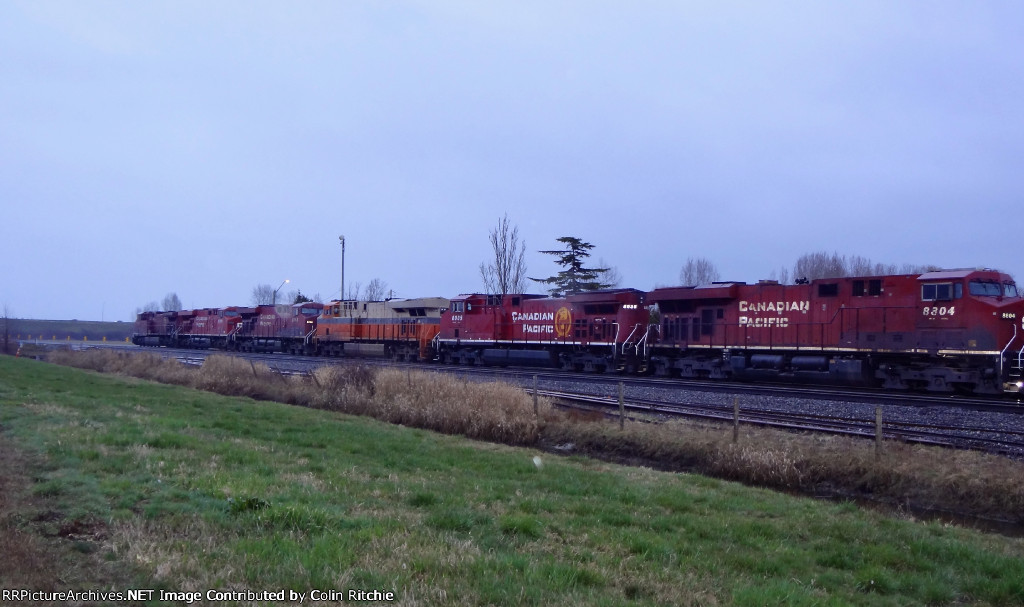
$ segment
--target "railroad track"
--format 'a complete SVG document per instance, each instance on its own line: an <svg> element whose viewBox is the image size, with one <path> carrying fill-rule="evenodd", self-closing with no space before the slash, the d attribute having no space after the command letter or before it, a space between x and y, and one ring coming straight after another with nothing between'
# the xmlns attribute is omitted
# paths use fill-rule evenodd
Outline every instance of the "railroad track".
<svg viewBox="0 0 1024 607"><path fill-rule="evenodd" d="M686 381L674 379L602 374L585 374L536 369L508 369L451 365L429 365L369 359L340 359L295 357L275 354L236 354L249 360L262 362L276 372L287 375L304 375L324 364L356 364L459 374L472 378L504 380L532 391L535 383L543 382L546 386L538 392L568 406L596 411L609 416L618 416L618 400L613 394L620 383L632 393L624 402L623 409L634 420L656 423L671 418L688 418L727 423L735 422L734 406L724 401L742 399L738 423L796 431L817 432L868 438L876 437L879 430L873 407L883 407L881 434L884 439L978 450L1024 458L1024 433L1019 416L1024 410L1020 405L983 399L939 397L926 394L895 394L864 390L836 389L817 387ZM926 413L930 410L955 409L990 412L1008 420L999 428L969 423L970 418L960 415L957 423L923 423L908 418L902 410L913 409ZM832 415L800 410L782 410L754 405L747 401L757 400L783 403L798 399L825 402L861 403L860 407L843 407L842 414ZM219 351L161 349L152 351L190 365L201 365L207 356ZM697 402L689 399L700 393L713 393L720 402ZM649 391L667 395L658 397L639 396L634 393ZM590 390L555 388L549 386L588 386ZM114 346L125 350L138 351L136 346Z"/></svg>
<svg viewBox="0 0 1024 607"><path fill-rule="evenodd" d="M916 443L982 451L1024 458L1024 431L1013 429L994 429L978 426L928 424L878 418L857 418L789 412L746 407L711 405L704 403L686 403L640 398L623 399L621 406L617 397L588 395L565 391L539 390L538 394L551 398L563 406L598 412L612 419L627 411L629 420L656 424L671 418L689 418L725 423L737 423L796 431L813 432Z"/></svg>
<svg viewBox="0 0 1024 607"><path fill-rule="evenodd" d="M883 391L879 389L792 384L779 384L763 382L750 383L623 375L612 373L585 373L546 369L483 367L436 363L399 363L384 359L301 357L279 354L222 352L214 350L201 350L162 348L158 349L119 344L89 344L81 348L102 347L133 351L150 351L173 356L183 361L200 361L210 354L223 354L240 356L264 362L275 368L306 368L330 364L356 364L421 369L441 369L468 375L481 375L497 379L511 380L515 383L522 384L535 376L541 381L568 382L583 382L595 385L613 385L624 381L629 387L642 387L687 390L734 395L776 396L782 398L801 398L890 405L932 407L939 406L1005 413L1024 413L1024 395L983 397L965 395Z"/></svg>

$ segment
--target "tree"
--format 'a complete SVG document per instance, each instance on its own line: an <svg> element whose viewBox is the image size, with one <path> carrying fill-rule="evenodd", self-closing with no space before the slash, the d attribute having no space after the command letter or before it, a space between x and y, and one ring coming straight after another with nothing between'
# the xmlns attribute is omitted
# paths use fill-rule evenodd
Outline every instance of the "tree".
<svg viewBox="0 0 1024 607"><path fill-rule="evenodd" d="M163 300L163 305L162 309L165 311L178 311L182 309L182 304L180 299L177 294L172 292L166 295Z"/></svg>
<svg viewBox="0 0 1024 607"><path fill-rule="evenodd" d="M605 261L604 258L599 258L598 265L607 269L606 270L603 279L607 286L607 288L617 288L621 286L622 282L621 274L616 266L612 266Z"/></svg>
<svg viewBox="0 0 1024 607"><path fill-rule="evenodd" d="M520 241L517 227L512 226L506 213L499 221L497 226L488 234L494 256L492 264L480 263L481 276L488 294L500 295L524 293L526 286L525 241Z"/></svg>
<svg viewBox="0 0 1024 607"><path fill-rule="evenodd" d="M549 289L549 293L555 297L606 288L611 286L602 280L609 268L588 268L584 266L584 260L590 255L589 251L595 246L576 237L566 236L556 239L565 245L565 249L538 251L556 257L556 264L565 268L554 276L542 279L529 278L533 281L555 286Z"/></svg>
<svg viewBox="0 0 1024 607"><path fill-rule="evenodd" d="M347 294L343 295L343 300L356 301L360 299L361 287L361 283L357 282L351 282L347 287Z"/></svg>
<svg viewBox="0 0 1024 607"><path fill-rule="evenodd" d="M10 307L6 302L3 306L3 314L0 320L2 324L3 352L5 354L10 354L10 335L14 328L14 323L12 317L12 312Z"/></svg>
<svg viewBox="0 0 1024 607"><path fill-rule="evenodd" d="M918 274L941 269L937 266L927 265L903 264L899 266L895 264L876 263L867 258L858 255L850 256L844 256L837 253L817 252L802 255L797 260L794 266L793 275L794 279L799 281L804 279L809 280L855 276L877 276L895 274Z"/></svg>
<svg viewBox="0 0 1024 607"><path fill-rule="evenodd" d="M794 264L793 277L797 280L812 280L824 278L835 278L847 276L848 270L845 258L836 252L830 254L826 252L816 252L802 255Z"/></svg>
<svg viewBox="0 0 1024 607"><path fill-rule="evenodd" d="M774 269L769 276L769 279L774 280L781 284L789 284L789 278L790 274L788 268L782 265L777 272Z"/></svg>
<svg viewBox="0 0 1024 607"><path fill-rule="evenodd" d="M367 301L380 301L384 300L388 287L386 282L378 278L374 278L367 285L364 296Z"/></svg>
<svg viewBox="0 0 1024 607"><path fill-rule="evenodd" d="M144 312L149 312L160 311L160 304L156 301L152 301L141 307L136 309L136 315L140 314Z"/></svg>
<svg viewBox="0 0 1024 607"><path fill-rule="evenodd" d="M266 284L259 284L252 289L251 298L252 303L254 306L269 305L273 303L275 290L272 285Z"/></svg>
<svg viewBox="0 0 1024 607"><path fill-rule="evenodd" d="M703 257L692 258L691 256L682 267L679 274L679 279L682 285L688 286L692 286L700 284L708 284L720 280L720 275L715 265L709 260Z"/></svg>
<svg viewBox="0 0 1024 607"><path fill-rule="evenodd" d="M301 293L301 289L296 291L288 294L288 299L294 304L299 304L303 303L312 302L313 300Z"/></svg>

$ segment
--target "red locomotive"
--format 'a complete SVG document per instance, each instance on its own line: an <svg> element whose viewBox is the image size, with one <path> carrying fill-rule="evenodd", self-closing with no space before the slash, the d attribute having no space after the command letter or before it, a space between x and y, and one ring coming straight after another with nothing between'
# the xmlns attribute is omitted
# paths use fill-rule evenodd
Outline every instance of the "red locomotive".
<svg viewBox="0 0 1024 607"><path fill-rule="evenodd" d="M823 279L791 286L765 281L751 285L735 282L657 289L649 293L628 289L588 292L561 298L532 295L463 295L451 300L432 298L378 302L335 301L330 303L140 313L133 342L140 345L281 351L297 354L387 356L397 360L439 360L469 364L548 366L588 372L621 371L699 378L742 379L767 378L854 383L890 388L981 393L1021 392L1024 384L1024 301L1009 275L990 270L957 270L917 274ZM652 307L661 318L657 324L649 325Z"/></svg>
<svg viewBox="0 0 1024 607"><path fill-rule="evenodd" d="M438 351L444 361L472 364L559 366L565 369L601 372L608 370L639 370L645 363L649 315L642 292L630 289L581 293L563 298L553 298L537 295L464 295L451 300L450 309L442 314Z"/></svg>
<svg viewBox="0 0 1024 607"><path fill-rule="evenodd" d="M317 318L324 312L324 305L312 302L289 305L264 305L253 308L236 308L239 321L238 331L230 348L235 350L264 352L283 352L298 355L311 355L316 353L314 338Z"/></svg>
<svg viewBox="0 0 1024 607"><path fill-rule="evenodd" d="M232 340L238 328L239 313L237 308L206 308L179 312L175 316L175 330L176 342L186 347L226 349Z"/></svg>
<svg viewBox="0 0 1024 607"><path fill-rule="evenodd" d="M658 289L648 294L648 302L657 305L662 317L649 361L657 374L688 377L735 378L777 377L834 380L881 385L887 388L988 393L1020 390L1024 335L1021 324L1024 304L1010 276L989 270L960 270L907 275L823 279L800 285L781 285L769 280L753 285L730 283Z"/></svg>

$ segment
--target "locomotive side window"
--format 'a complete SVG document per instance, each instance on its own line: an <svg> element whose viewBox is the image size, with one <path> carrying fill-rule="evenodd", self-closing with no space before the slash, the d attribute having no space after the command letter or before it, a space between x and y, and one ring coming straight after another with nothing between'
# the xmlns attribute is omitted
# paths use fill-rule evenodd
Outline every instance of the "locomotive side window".
<svg viewBox="0 0 1024 607"><path fill-rule="evenodd" d="M838 283L824 283L818 285L818 297L833 297L838 296L839 292L839 287Z"/></svg>
<svg viewBox="0 0 1024 607"><path fill-rule="evenodd" d="M1015 283L1009 282L1004 283L1004 293L1006 297L1017 297L1018 294Z"/></svg>
<svg viewBox="0 0 1024 607"><path fill-rule="evenodd" d="M935 283L931 284L926 284L922 285L922 301L948 301L953 299L962 297L962 285L959 283Z"/></svg>
<svg viewBox="0 0 1024 607"><path fill-rule="evenodd" d="M713 335L713 330L714 310L710 309L703 309L701 312L701 328L700 330L702 335Z"/></svg>
<svg viewBox="0 0 1024 607"><path fill-rule="evenodd" d="M852 295L856 297L866 296L877 296L881 294L882 290L882 281L879 279L874 279L866 281L863 280L854 280L852 283Z"/></svg>

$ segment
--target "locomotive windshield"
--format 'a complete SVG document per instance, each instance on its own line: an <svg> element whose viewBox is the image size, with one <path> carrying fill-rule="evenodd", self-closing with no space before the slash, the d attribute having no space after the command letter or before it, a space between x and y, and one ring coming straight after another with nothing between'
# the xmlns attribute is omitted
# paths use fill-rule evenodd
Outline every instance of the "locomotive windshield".
<svg viewBox="0 0 1024 607"><path fill-rule="evenodd" d="M1003 289L1001 284L995 281L970 280L969 289L971 295L976 296L999 296L1003 295Z"/></svg>
<svg viewBox="0 0 1024 607"><path fill-rule="evenodd" d="M1011 282L1005 282L1004 285L1004 295L1007 297L1017 297L1018 295L1017 289L1015 283Z"/></svg>

